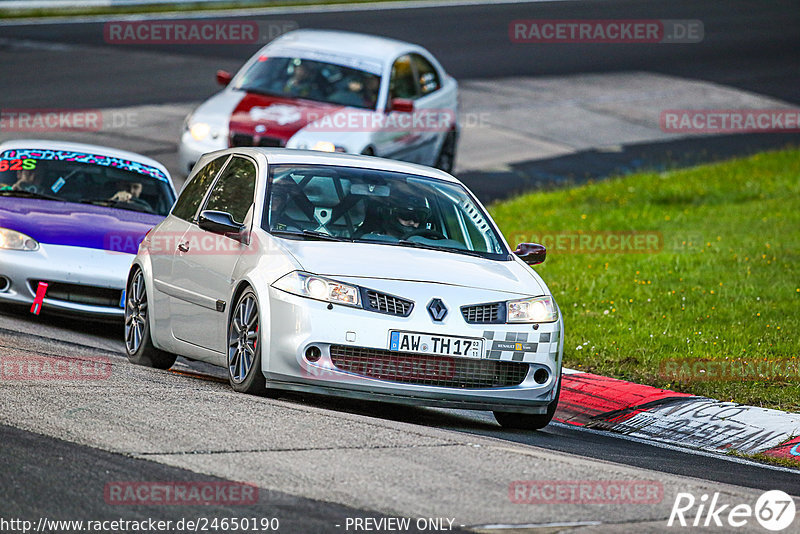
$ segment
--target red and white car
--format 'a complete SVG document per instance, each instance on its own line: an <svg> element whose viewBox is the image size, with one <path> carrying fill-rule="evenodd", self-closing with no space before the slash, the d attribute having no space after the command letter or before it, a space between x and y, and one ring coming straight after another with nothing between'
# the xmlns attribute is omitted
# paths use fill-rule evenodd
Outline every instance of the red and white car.
<svg viewBox="0 0 800 534"><path fill-rule="evenodd" d="M223 71L217 72L217 79L225 88L202 104L186 118L180 142L179 155L181 169L188 173L203 153L235 146L281 147L373 155L433 166L452 172L459 130L457 118L457 83L428 51L417 45L380 37L348 32L317 30L298 30L283 35L257 52L235 76Z"/></svg>

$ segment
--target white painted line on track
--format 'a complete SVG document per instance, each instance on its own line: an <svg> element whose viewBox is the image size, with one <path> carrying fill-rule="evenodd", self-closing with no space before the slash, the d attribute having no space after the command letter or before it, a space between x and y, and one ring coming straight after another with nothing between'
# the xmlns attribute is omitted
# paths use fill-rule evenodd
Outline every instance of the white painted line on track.
<svg viewBox="0 0 800 534"><path fill-rule="evenodd" d="M604 524L600 521L577 521L575 522L538 523L516 524L499 524L473 525L468 528L472 529L489 530L527 529L538 528L580 527L585 526L595 526Z"/></svg>

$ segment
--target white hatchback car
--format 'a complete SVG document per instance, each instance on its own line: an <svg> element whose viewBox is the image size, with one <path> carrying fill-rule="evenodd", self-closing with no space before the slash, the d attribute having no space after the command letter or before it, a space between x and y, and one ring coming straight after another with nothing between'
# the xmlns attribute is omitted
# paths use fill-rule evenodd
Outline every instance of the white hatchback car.
<svg viewBox="0 0 800 534"><path fill-rule="evenodd" d="M393 402L492 411L503 426L540 429L551 421L559 397L564 329L558 307L543 280L526 265L544 262L545 252L541 245L524 244L512 251L479 201L457 179L436 169L378 158L283 149L238 148L203 155L170 214L143 241L128 277L125 338L128 357L134 364L170 368L178 354L227 368L231 387L240 392L257 392L269 388L312 392Z"/></svg>
<svg viewBox="0 0 800 534"><path fill-rule="evenodd" d="M453 169L459 127L457 120L457 83L428 51L417 45L380 37L340 31L298 30L279 37L253 55L235 76L223 71L217 72L217 80L227 87L203 103L187 117L180 140L179 153L180 168L188 173L203 153L236 146L283 147L373 155L434 166L449 172Z"/></svg>

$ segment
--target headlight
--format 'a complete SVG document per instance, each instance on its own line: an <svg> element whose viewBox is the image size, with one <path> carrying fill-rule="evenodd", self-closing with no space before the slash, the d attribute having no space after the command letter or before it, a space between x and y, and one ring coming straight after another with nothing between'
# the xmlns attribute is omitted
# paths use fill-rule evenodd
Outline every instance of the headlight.
<svg viewBox="0 0 800 534"><path fill-rule="evenodd" d="M28 251L34 251L39 249L39 244L36 240L24 234L10 229L0 228L0 249L4 249Z"/></svg>
<svg viewBox="0 0 800 534"><path fill-rule="evenodd" d="M296 295L313 299L356 307L361 307L359 292L357 287L307 273L296 271L284 276L274 283L273 287Z"/></svg>
<svg viewBox="0 0 800 534"><path fill-rule="evenodd" d="M197 122L190 125L189 130L190 134L195 140L200 141L204 140L209 134L211 129L209 124L201 122Z"/></svg>
<svg viewBox="0 0 800 534"><path fill-rule="evenodd" d="M337 146L333 143L328 141L317 141L312 148L312 150L327 152L346 152L345 147Z"/></svg>
<svg viewBox="0 0 800 534"><path fill-rule="evenodd" d="M557 313L555 304L551 296L538 297L509 301L507 304L507 322L512 323L540 323L553 322L557 320Z"/></svg>

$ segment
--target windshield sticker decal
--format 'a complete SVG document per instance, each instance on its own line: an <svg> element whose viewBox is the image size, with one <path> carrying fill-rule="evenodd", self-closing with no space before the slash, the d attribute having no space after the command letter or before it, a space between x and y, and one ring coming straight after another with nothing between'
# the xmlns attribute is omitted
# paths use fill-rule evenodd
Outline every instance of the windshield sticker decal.
<svg viewBox="0 0 800 534"><path fill-rule="evenodd" d="M13 149L6 151L0 156L0 160L15 159L49 160L58 161L71 161L108 167L112 167L145 175L163 181L168 181L166 176L160 169L141 163L120 158L70 151L43 149Z"/></svg>

